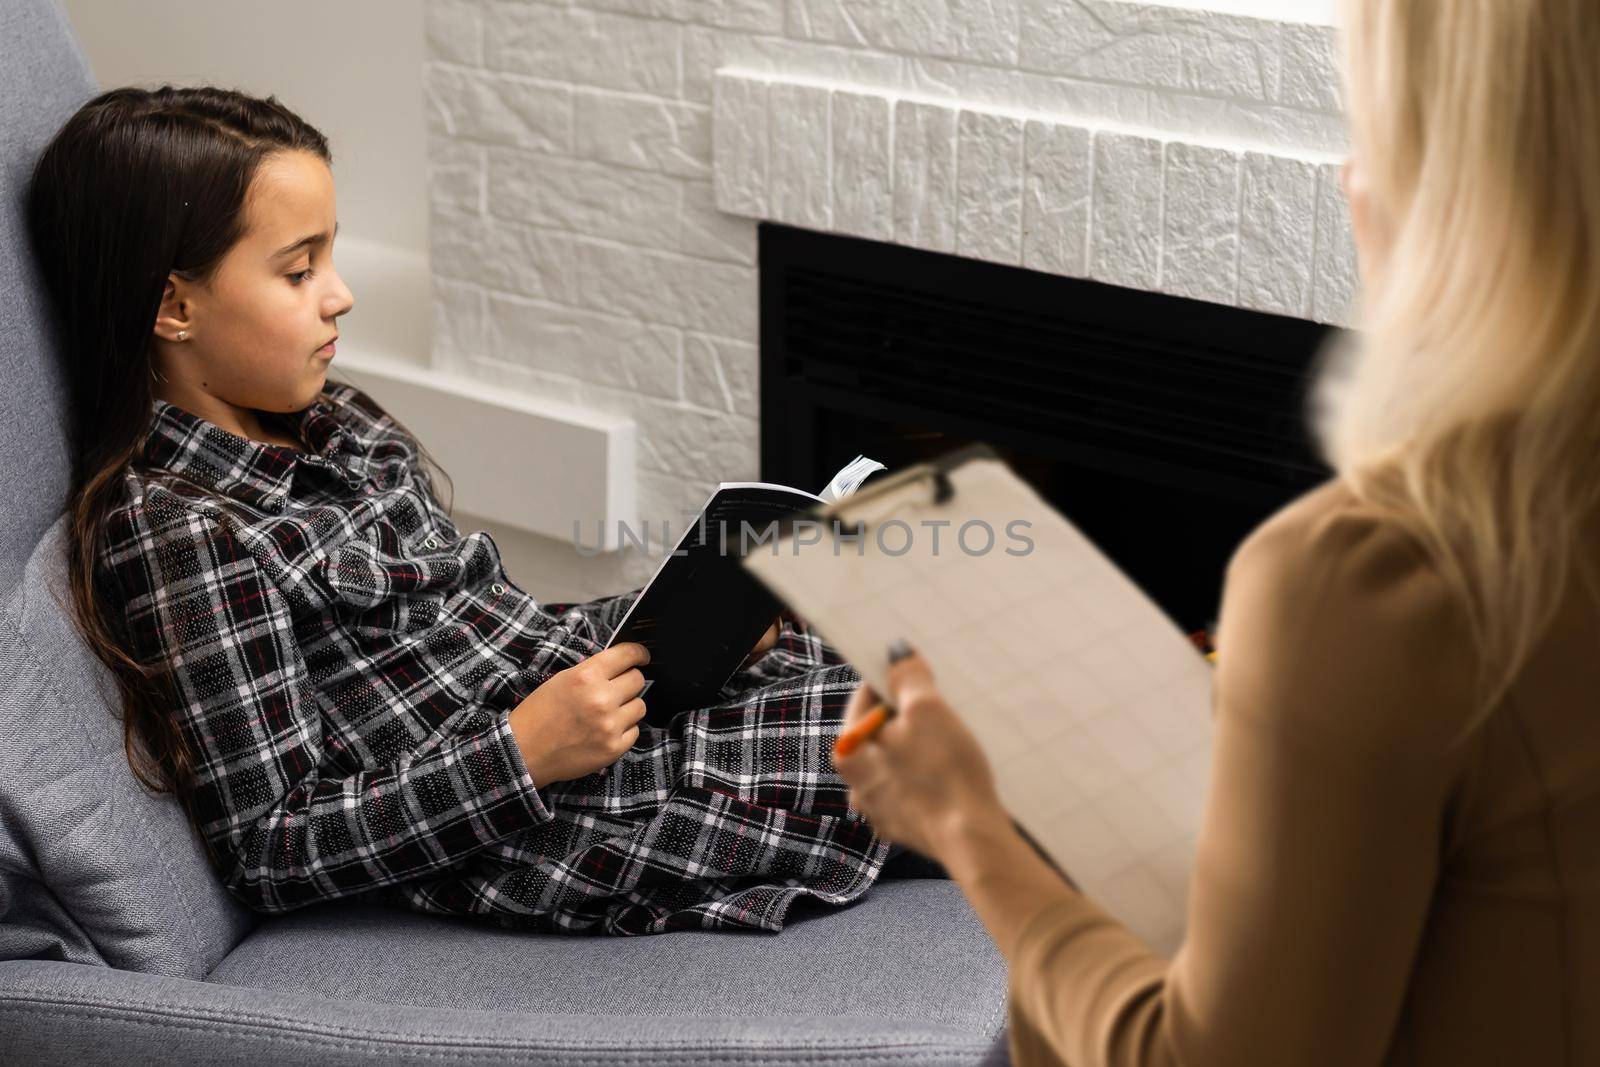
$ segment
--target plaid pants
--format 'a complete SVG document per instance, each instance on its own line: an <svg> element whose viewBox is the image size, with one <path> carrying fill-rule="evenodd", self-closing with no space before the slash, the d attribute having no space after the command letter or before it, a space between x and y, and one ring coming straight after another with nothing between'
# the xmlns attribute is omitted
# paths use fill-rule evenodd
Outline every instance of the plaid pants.
<svg viewBox="0 0 1600 1067"><path fill-rule="evenodd" d="M641 723L637 745L606 770L550 786L556 819L485 848L451 873L380 889L367 898L421 912L480 916L499 925L543 931L635 935L682 929L744 929L780 931L790 904L801 897L837 907L864 895L891 857L906 856L898 870L915 877L929 862L877 837L866 820L848 810L848 787L831 766L831 750L860 674L804 625L784 621L776 648L728 681L718 704L680 713L664 728Z"/></svg>

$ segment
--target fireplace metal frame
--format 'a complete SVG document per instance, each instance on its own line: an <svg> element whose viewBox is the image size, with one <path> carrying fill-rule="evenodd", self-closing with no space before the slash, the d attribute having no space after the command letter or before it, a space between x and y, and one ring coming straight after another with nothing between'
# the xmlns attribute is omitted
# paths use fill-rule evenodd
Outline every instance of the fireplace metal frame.
<svg viewBox="0 0 1600 1067"><path fill-rule="evenodd" d="M823 440L825 423L851 419L922 427L958 442L975 439L1099 481L1101 496L1127 490L1117 501L1054 501L1183 626L1210 625L1228 556L1240 537L1267 515L1332 474L1315 455L1304 425L1304 385L1331 328L1307 321L857 238L760 224L760 438L762 479L812 488L860 449L858 440ZM1132 515L1132 509L1149 509L1148 522Z"/></svg>

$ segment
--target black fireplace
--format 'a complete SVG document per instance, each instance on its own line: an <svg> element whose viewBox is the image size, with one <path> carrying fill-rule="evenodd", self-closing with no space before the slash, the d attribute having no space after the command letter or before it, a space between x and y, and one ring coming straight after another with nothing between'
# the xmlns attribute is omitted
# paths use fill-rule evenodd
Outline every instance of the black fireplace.
<svg viewBox="0 0 1600 1067"><path fill-rule="evenodd" d="M1308 369L1329 328L1305 321L871 241L765 223L760 226L761 348L760 363L761 477L814 490L859 451L896 469L973 442L984 441L1103 550L1186 632L1214 625L1225 564L1243 537L1272 511L1332 474L1312 452L1302 417Z"/></svg>

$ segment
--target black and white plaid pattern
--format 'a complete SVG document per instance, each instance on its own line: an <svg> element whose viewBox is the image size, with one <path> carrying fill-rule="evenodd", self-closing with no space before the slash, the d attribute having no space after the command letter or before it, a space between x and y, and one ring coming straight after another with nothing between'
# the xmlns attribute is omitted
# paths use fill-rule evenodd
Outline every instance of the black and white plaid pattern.
<svg viewBox="0 0 1600 1067"><path fill-rule="evenodd" d="M289 419L309 451L301 453L244 439L159 400L141 462L126 475L126 502L113 516L100 555L105 594L120 605L133 652L170 665L178 718L197 755L196 822L231 893L253 908L270 913L352 895L428 913L477 915L504 926L626 935L690 928L780 930L790 902L805 894L837 906L863 895L898 848L883 841L853 812L829 756L858 674L815 634L785 621L777 647L731 680L715 706L677 714L666 728L642 723L637 745L605 771L535 788L509 727L509 711L552 674L598 652L639 590L588 602L542 605L511 581L488 534L459 532L437 501L414 445L368 396L332 383L309 409Z"/></svg>

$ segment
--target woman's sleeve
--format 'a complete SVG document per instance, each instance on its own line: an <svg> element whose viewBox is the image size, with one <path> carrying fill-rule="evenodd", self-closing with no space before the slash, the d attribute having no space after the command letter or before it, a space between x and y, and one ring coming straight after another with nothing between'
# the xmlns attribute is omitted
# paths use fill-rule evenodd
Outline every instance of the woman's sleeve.
<svg viewBox="0 0 1600 1067"><path fill-rule="evenodd" d="M1471 654L1463 616L1416 544L1388 524L1354 511L1290 508L1253 534L1230 561L1220 618L1214 683L1215 751L1189 901L1187 937L1168 965L1093 902L1069 894L1039 911L1019 937L1011 965L1011 1050L1017 1067L1044 1064L1199 1067L1291 1064L1357 1066L1382 1063L1403 1004L1439 868L1443 819L1465 758L1449 742L1469 714Z"/></svg>
<svg viewBox="0 0 1600 1067"><path fill-rule="evenodd" d="M360 773L324 776L324 726L284 595L224 524L167 497L149 497L123 511L113 523L113 574L123 594L129 638L142 658L171 663L170 683L178 722L195 755L195 818L229 891L256 911L278 912L395 883L440 870L509 835L553 818L525 765L507 717L475 710L450 734L438 735L392 762Z"/></svg>

